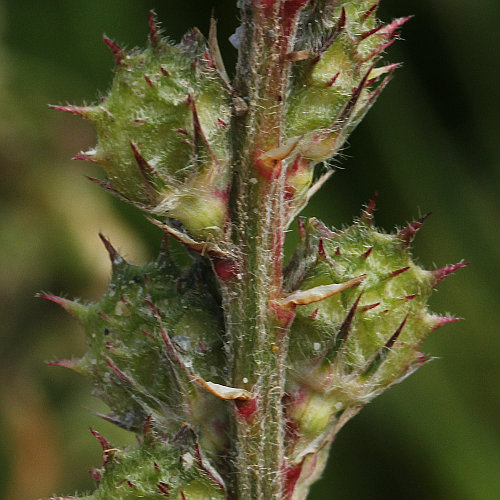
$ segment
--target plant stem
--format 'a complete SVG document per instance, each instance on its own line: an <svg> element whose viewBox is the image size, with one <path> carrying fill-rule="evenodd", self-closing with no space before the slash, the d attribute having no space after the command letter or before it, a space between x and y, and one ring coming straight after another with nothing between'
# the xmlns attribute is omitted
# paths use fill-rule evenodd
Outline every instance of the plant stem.
<svg viewBox="0 0 500 500"><path fill-rule="evenodd" d="M232 240L238 253L231 266L232 272L219 277L222 287L227 330L231 345L232 381L235 387L243 387L256 394L253 400L236 404L236 491L233 497L242 500L282 499L284 490L282 469L284 460L283 433L284 428L282 402L284 391L284 371L287 348L286 333L293 317L292 313L281 310L272 302L282 294L282 268L284 233L286 220L285 170L279 160L269 161L262 159L262 153L280 147L283 134L283 117L290 67L287 56L292 49L296 19L300 8L287 9L287 1L247 0L242 7L241 47L234 87L237 94L245 98L249 108L244 115L235 118L235 172L231 202L232 218Z"/></svg>

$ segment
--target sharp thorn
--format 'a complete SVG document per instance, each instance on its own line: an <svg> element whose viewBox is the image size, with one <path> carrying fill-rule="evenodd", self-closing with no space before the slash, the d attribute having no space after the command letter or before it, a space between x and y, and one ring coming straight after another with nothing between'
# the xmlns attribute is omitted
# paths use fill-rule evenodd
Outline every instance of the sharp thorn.
<svg viewBox="0 0 500 500"><path fill-rule="evenodd" d="M112 52L115 59L115 62L116 66L119 66L127 55L125 51L117 44L115 42L105 35L103 35L103 39L107 46L109 47Z"/></svg>
<svg viewBox="0 0 500 500"><path fill-rule="evenodd" d="M359 40L363 40L371 36L376 33L381 31L384 27L384 25L380 25L361 34L359 38Z"/></svg>
<svg viewBox="0 0 500 500"><path fill-rule="evenodd" d="M160 309L155 305L154 305L152 301L148 299L145 299L146 304L147 304L157 319L160 320L162 315Z"/></svg>
<svg viewBox="0 0 500 500"><path fill-rule="evenodd" d="M384 26L383 25L381 31L380 29L380 34L382 34L387 37L393 36L394 32L402 26L412 18L414 16L408 16L406 17L398 18L393 21L390 23Z"/></svg>
<svg viewBox="0 0 500 500"><path fill-rule="evenodd" d="M99 316L103 319L108 322L112 322L112 320L110 316L102 312L98 312L98 316Z"/></svg>
<svg viewBox="0 0 500 500"><path fill-rule="evenodd" d="M412 300L420 296L420 295L421 294L418 293L414 294L403 297L403 301L404 300L407 302Z"/></svg>
<svg viewBox="0 0 500 500"><path fill-rule="evenodd" d="M389 273L385 279L388 280L393 278L409 270L410 268L410 266L406 266L408 267L404 267L390 273L390 275Z"/></svg>
<svg viewBox="0 0 500 500"><path fill-rule="evenodd" d="M361 375L363 377L368 377L374 374L379 368L383 363L389 354L394 344L399 337L406 323L409 316L408 312L399 326L395 332L389 339L386 343L375 355L368 365L364 370Z"/></svg>
<svg viewBox="0 0 500 500"><path fill-rule="evenodd" d="M134 156L137 165L141 176L143 180L150 199L153 203L157 198L158 194L156 189L154 185L155 181L162 180L160 175L143 157L138 150L136 145L130 140L130 143Z"/></svg>
<svg viewBox="0 0 500 500"><path fill-rule="evenodd" d="M371 225L373 221L374 212L378 195L376 191L373 196L366 206L363 210L360 219L360 221L365 223L369 225Z"/></svg>
<svg viewBox="0 0 500 500"><path fill-rule="evenodd" d="M365 260L369 257L373 250L373 247L370 247L369 249L364 252L364 253L360 255L360 258Z"/></svg>
<svg viewBox="0 0 500 500"><path fill-rule="evenodd" d="M47 294L38 294L37 297L56 303L60 306L71 315L79 320L86 312L86 307L76 302L59 296Z"/></svg>
<svg viewBox="0 0 500 500"><path fill-rule="evenodd" d="M395 43L396 39L394 38L383 44L369 55L367 59L368 60L375 58L375 57L383 52L387 49L394 43Z"/></svg>
<svg viewBox="0 0 500 500"><path fill-rule="evenodd" d="M463 318L459 318L451 316L431 316L432 321L433 325L431 331L434 331L441 327L451 323L457 322L463 320Z"/></svg>
<svg viewBox="0 0 500 500"><path fill-rule="evenodd" d="M340 112L336 122L345 120L348 123L356 106L361 96L363 90L368 86L367 81L368 83L370 73L374 70L374 66L371 66L365 74L361 80L358 86L353 89L351 97Z"/></svg>
<svg viewBox="0 0 500 500"><path fill-rule="evenodd" d="M95 112L95 108L90 106L81 106L67 105L63 106L57 105L50 105L51 108L56 110L73 114L77 115L86 119L90 119L92 112Z"/></svg>
<svg viewBox="0 0 500 500"><path fill-rule="evenodd" d="M431 272L435 278L434 287L438 284L444 279L457 270L467 266L471 263L467 262L462 262L456 264L450 265L431 271Z"/></svg>
<svg viewBox="0 0 500 500"><path fill-rule="evenodd" d="M330 47L345 27L347 18L346 14L345 7L342 7L342 10L335 27L331 33L322 43L317 52L315 59L316 63L320 59L322 54Z"/></svg>
<svg viewBox="0 0 500 500"><path fill-rule="evenodd" d="M78 372L80 371L79 366L79 365L81 361L80 359L75 359L77 360L59 360L47 363L48 366L54 366L61 367L73 370Z"/></svg>
<svg viewBox="0 0 500 500"><path fill-rule="evenodd" d="M364 306L359 311L363 313L368 311L372 309L373 309L381 304L381 302L376 302L378 303L371 304Z"/></svg>
<svg viewBox="0 0 500 500"><path fill-rule="evenodd" d="M337 349L344 343L348 336L350 332L353 319L363 293L360 293L358 297L351 307L347 315L334 338L334 344Z"/></svg>
<svg viewBox="0 0 500 500"><path fill-rule="evenodd" d="M341 14L337 22L337 23L336 31L340 31L339 32L345 27L346 23L346 11L344 5L342 8Z"/></svg>
<svg viewBox="0 0 500 500"><path fill-rule="evenodd" d="M332 87L338 78L340 74L340 72L337 72L327 83L327 87Z"/></svg>
<svg viewBox="0 0 500 500"><path fill-rule="evenodd" d="M157 485L157 486L159 493L166 497L170 497L170 494L171 486L165 482L161 481L159 481Z"/></svg>
<svg viewBox="0 0 500 500"><path fill-rule="evenodd" d="M156 19L156 14L153 10L149 10L149 20L148 18L149 25L149 38L150 42L153 47L157 47L162 43L162 39L158 25Z"/></svg>
<svg viewBox="0 0 500 500"><path fill-rule="evenodd" d="M104 452L108 451L113 448L112 446L99 432L92 428L89 429L92 434L98 441L102 448Z"/></svg>
<svg viewBox="0 0 500 500"><path fill-rule="evenodd" d="M376 71L378 76L391 72L402 67L402 63L393 63L384 66L378 67L377 66Z"/></svg>
<svg viewBox="0 0 500 500"><path fill-rule="evenodd" d="M201 124L195 100L191 94L189 94L187 103L191 106L195 144L197 146L201 144L207 149L210 156L213 161L216 161L216 159L211 146L206 136Z"/></svg>
<svg viewBox="0 0 500 500"><path fill-rule="evenodd" d="M109 255L109 257L113 265L118 265L124 262L124 260L118 252L112 245L108 239L101 233L99 233L99 237L104 245Z"/></svg>
<svg viewBox="0 0 500 500"><path fill-rule="evenodd" d="M90 476L95 480L98 482L101 482L102 480L103 475L101 470L97 469L92 469L88 471Z"/></svg>
<svg viewBox="0 0 500 500"><path fill-rule="evenodd" d="M361 23L365 22L371 15L375 13L375 12L379 6L379 2L377 2L369 9L365 12L361 18Z"/></svg>
<svg viewBox="0 0 500 500"><path fill-rule="evenodd" d="M324 237L327 238L332 238L336 234L328 228L324 223L319 220L315 218L311 218L310 220L309 218L309 224L314 227L314 229L318 231L319 235Z"/></svg>
<svg viewBox="0 0 500 500"><path fill-rule="evenodd" d="M79 154L73 157L72 160L79 161L87 161L96 164L98 164L98 162L95 154L83 153L79 153Z"/></svg>
<svg viewBox="0 0 500 500"><path fill-rule="evenodd" d="M93 415L94 415L125 430L131 431L132 430L137 430L131 426L130 423L123 421L119 418L112 415L107 415L88 408L83 408Z"/></svg>
<svg viewBox="0 0 500 500"><path fill-rule="evenodd" d="M319 308L317 308L309 315L309 319L314 320L315 320L319 312Z"/></svg>
<svg viewBox="0 0 500 500"><path fill-rule="evenodd" d="M149 87L154 89L155 87L154 83L148 75L144 75L144 78L146 82Z"/></svg>
<svg viewBox="0 0 500 500"><path fill-rule="evenodd" d="M125 202L130 203L142 209L146 208L142 204L134 202L129 199L124 195L112 187L111 183L108 181L106 181L89 176L85 176L87 179L96 184L119 199Z"/></svg>
<svg viewBox="0 0 500 500"><path fill-rule="evenodd" d="M395 332L390 338L387 342L384 347L386 350L390 350L400 335L408 319L409 315L409 313L407 313L400 325Z"/></svg>
<svg viewBox="0 0 500 500"><path fill-rule="evenodd" d="M399 232L397 235L405 244L408 247L414 238L416 233L420 228L424 222L431 214L430 212L425 215L418 220L411 223Z"/></svg>
<svg viewBox="0 0 500 500"><path fill-rule="evenodd" d="M107 364L116 375L121 379L133 385L134 385L132 380L122 371L108 358L104 356L103 357L104 359Z"/></svg>
<svg viewBox="0 0 500 500"><path fill-rule="evenodd" d="M327 255L324 246L323 239L321 238L319 239L318 248L318 257L323 260L325 260L327 259Z"/></svg>

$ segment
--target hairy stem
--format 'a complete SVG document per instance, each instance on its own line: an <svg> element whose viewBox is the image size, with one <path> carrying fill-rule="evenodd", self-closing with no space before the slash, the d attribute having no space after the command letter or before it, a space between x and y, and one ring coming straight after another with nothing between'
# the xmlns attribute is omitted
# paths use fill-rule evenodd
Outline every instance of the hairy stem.
<svg viewBox="0 0 500 500"><path fill-rule="evenodd" d="M291 313L279 309L274 302L282 293L282 266L284 231L286 222L285 171L280 161L263 159L264 152L280 147L282 139L282 123L290 66L287 57L292 48L298 8L287 13L287 1L247 1L242 8L242 24L241 43L246 49L240 53L234 90L247 102L248 110L235 118L236 165L231 204L233 228L232 238L237 254L230 273L221 278L228 334L231 339L232 382L237 387L244 387L256 395L252 401L236 404L236 459L237 479L235 499L283 499L283 419L282 402L284 391L284 369L287 350L286 333L292 319Z"/></svg>

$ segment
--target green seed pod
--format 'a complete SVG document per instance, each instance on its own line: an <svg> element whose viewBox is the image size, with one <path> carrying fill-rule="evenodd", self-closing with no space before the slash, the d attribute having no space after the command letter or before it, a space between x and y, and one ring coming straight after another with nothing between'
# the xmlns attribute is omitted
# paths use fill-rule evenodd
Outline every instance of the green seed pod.
<svg viewBox="0 0 500 500"><path fill-rule="evenodd" d="M157 261L145 266L130 266L104 238L113 264L113 272L111 282L104 296L96 303L85 305L52 296L44 296L60 304L80 321L85 329L89 350L80 361L60 361L52 364L69 367L91 378L95 388L95 394L109 406L111 413L103 417L123 427L140 433L145 420L150 416L152 428L168 435L175 434L182 422L189 422L197 431L202 446L206 451L214 454L223 452L227 443L227 404L213 393L210 384L224 384L226 376L224 372L225 361L222 340L223 327L219 308L213 293L205 283L204 272L201 267L180 271L164 252Z"/></svg>
<svg viewBox="0 0 500 500"><path fill-rule="evenodd" d="M378 4L377 0L338 1L325 0L316 2L302 12L302 22L296 45L297 52L300 56L293 66L293 75L285 121L286 143L290 145L287 161L290 166L287 182L294 198L293 205L296 213L307 203L309 189L313 178L315 165L331 158L340 150L347 138L364 116L388 82L393 71L399 65L395 64L376 67L382 54L397 37L397 31L408 18L397 19L388 25L380 24L375 17Z"/></svg>
<svg viewBox="0 0 500 500"><path fill-rule="evenodd" d="M342 231L332 231L315 219L311 219L306 228L302 228L302 240L287 270L286 283L290 291L289 297L303 297L296 309L296 316L291 330L287 380L288 454L290 466L303 467L305 458L327 446L341 427L366 404L390 386L406 377L429 359L420 352L421 344L433 330L458 318L436 316L427 311L427 301L434 287L447 275L466 264L462 263L431 271L424 270L412 260L409 245L422 220L415 222L396 234L387 234L372 227L371 206L355 224ZM320 292L343 283L336 294L327 293L321 300Z"/></svg>
<svg viewBox="0 0 500 500"><path fill-rule="evenodd" d="M95 492L89 496L79 497L83 500L107 500L111 499L130 500L142 499L157 500L168 498L175 500L222 500L227 498L223 481L200 451L192 432L185 428L172 440L165 440L155 437L149 429L145 441L134 450L123 451L115 448L95 431L91 431L103 447L103 468L92 471L92 476L99 482Z"/></svg>
<svg viewBox="0 0 500 500"><path fill-rule="evenodd" d="M220 240L227 215L227 202L230 179L229 163L231 158L229 125L231 112L229 94L216 57L212 55L200 33L195 30L187 35L179 45L172 45L160 36L152 16L150 22L151 32L149 46L143 51L126 52L105 36L105 41L113 52L116 61L115 74L111 89L98 105L86 107L56 106L60 110L75 113L92 121L97 131L98 141L94 150L79 155L75 158L102 164L109 178L106 182L96 181L111 192L156 216L179 221L191 236L199 240Z"/></svg>

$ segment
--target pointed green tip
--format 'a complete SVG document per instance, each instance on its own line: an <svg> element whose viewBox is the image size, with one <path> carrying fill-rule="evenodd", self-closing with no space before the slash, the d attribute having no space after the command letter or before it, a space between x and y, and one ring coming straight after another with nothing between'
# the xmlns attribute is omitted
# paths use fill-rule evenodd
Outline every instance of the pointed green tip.
<svg viewBox="0 0 500 500"><path fill-rule="evenodd" d="M74 371L81 374L84 374L83 364L81 359L77 359L73 360L60 360L49 362L46 364L49 366L54 366L66 368Z"/></svg>
<svg viewBox="0 0 500 500"><path fill-rule="evenodd" d="M42 298L48 300L57 304L67 311L70 315L80 320L84 318L87 311L86 307L79 303L59 296L47 294L38 294L37 297Z"/></svg>

